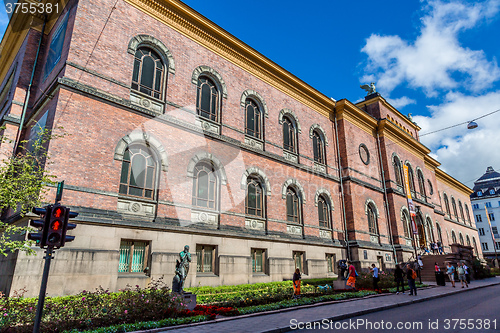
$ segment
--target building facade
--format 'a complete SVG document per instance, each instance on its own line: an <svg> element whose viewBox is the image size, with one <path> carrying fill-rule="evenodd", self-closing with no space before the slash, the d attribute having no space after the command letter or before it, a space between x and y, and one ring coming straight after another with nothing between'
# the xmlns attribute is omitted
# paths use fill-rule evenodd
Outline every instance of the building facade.
<svg viewBox="0 0 500 333"><path fill-rule="evenodd" d="M485 258L493 259L500 254L500 236L498 230L498 226L497 219L500 218L500 173L496 172L490 165L486 171L474 184L473 192L470 197L472 205L474 218L476 222L481 249Z"/></svg>
<svg viewBox="0 0 500 333"><path fill-rule="evenodd" d="M439 169L439 162L429 156L430 150L419 142L419 127L375 92L356 105L345 99L335 101L315 90L179 1L124 0L118 1L64 1L64 9L46 18L15 14L3 39L0 69L3 134L15 137L22 121L21 138L34 141L44 128L65 136L51 141L47 147L51 160L44 167L66 183L62 203L79 213L73 241L58 251L51 270L48 293L54 295L68 294L100 286L116 290L129 284L144 286L152 279L173 277L176 258L186 244L194 256L186 286L252 283L289 279L297 267L308 277L334 277L338 259L351 258L361 270L376 262L381 268L393 268L396 262L408 261L414 254L402 167L408 165L411 192L417 207L417 246L440 240L448 251L452 242L475 246L477 237L476 224L470 219L470 189ZM35 296L42 270L42 251L38 249L36 257L14 252L1 261L0 289L8 294L25 286ZM14 213L4 215L9 223L27 224L27 218ZM12 153L12 145L3 144L0 151L5 157ZM49 203L56 193L53 187L46 198ZM34 82L28 88L34 66Z"/></svg>

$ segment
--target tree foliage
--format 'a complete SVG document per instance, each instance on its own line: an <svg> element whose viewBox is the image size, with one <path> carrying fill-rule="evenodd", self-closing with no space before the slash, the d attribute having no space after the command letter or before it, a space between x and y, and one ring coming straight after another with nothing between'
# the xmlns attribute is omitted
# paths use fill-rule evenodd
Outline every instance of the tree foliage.
<svg viewBox="0 0 500 333"><path fill-rule="evenodd" d="M46 172L45 166L49 163L49 157L47 153L47 149L48 143L54 136L50 134L48 130L42 130L37 132L35 136L29 140L21 141L19 145L20 149L19 153L14 156L0 161L0 210L3 214L3 216L12 215L8 213L18 213L22 216L31 210L32 208L40 205L42 199L48 190L47 185L54 184L55 177ZM5 256L9 253L18 250L24 251L28 253L34 252L29 246L32 241L26 241L24 236L26 232L32 231L32 228L25 226L19 226L0 221L0 254ZM12 140L2 135L0 138L2 144L7 143L12 143Z"/></svg>

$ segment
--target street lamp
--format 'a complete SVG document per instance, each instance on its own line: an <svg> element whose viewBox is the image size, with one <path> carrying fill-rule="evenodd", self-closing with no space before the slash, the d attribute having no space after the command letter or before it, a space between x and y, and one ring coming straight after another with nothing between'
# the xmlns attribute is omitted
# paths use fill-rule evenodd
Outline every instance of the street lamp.
<svg viewBox="0 0 500 333"><path fill-rule="evenodd" d="M478 124L475 122L474 121L470 121L467 126L467 129L474 129L478 127Z"/></svg>

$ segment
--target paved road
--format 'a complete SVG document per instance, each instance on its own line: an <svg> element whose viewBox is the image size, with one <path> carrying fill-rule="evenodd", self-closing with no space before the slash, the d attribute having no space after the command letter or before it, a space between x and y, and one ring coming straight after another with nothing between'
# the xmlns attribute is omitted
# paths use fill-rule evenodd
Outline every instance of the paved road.
<svg viewBox="0 0 500 333"><path fill-rule="evenodd" d="M493 286L418 303L342 320L331 323L326 320L323 324L323 329L317 324L318 329L297 329L292 332L370 332L382 332L399 331L398 326L401 327L400 331L409 332L445 332L449 333L458 332L474 333L479 332L500 332L500 285ZM406 295L398 295L402 297L411 297Z"/></svg>
<svg viewBox="0 0 500 333"><path fill-rule="evenodd" d="M420 289L417 297L410 297L406 295L379 295L362 299L334 302L274 311L252 315L244 315L239 317L218 319L204 323L183 325L176 327L139 331L143 333L157 333L162 332L171 333L249 333L264 332L273 333L290 331L290 324L295 320L302 322L309 322L320 321L324 318L329 318L338 322L345 321L356 317L374 313L372 318L390 320L403 321L416 321L418 316L422 316L425 320L426 327L422 326L422 330L412 330L416 332L456 332L457 330L447 329L439 322L440 327L435 330L428 330L428 320L462 318L456 316L464 316L463 308L468 309L472 316L463 318L486 319L487 317L492 320L497 319L497 331L479 329L476 324L473 330L463 331L468 333L477 332L499 332L500 319L498 313L500 313L500 300L497 295L500 294L499 286L493 287L500 284L500 277L473 281L469 289L453 288L448 284L444 287L439 287ZM401 314L385 316L392 309L401 310ZM443 303L436 306L428 305L435 300ZM370 332L370 330L361 329L359 330L350 330L350 332ZM473 295L480 295L475 298L468 300ZM372 330L376 332L383 332L388 330ZM483 318L475 313L484 313ZM329 330L334 333L340 330ZM405 316L412 320L407 320Z"/></svg>

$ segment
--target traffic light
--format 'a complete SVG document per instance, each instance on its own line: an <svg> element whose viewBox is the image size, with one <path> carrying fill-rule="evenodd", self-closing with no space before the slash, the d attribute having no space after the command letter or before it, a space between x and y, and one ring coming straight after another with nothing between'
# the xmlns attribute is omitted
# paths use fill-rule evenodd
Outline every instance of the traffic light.
<svg viewBox="0 0 500 333"><path fill-rule="evenodd" d="M47 226L47 230L46 245L50 247L58 248L62 246L63 243L64 225L68 211L67 207L57 204L53 206L52 205L50 213L48 211L49 220Z"/></svg>
<svg viewBox="0 0 500 333"><path fill-rule="evenodd" d="M47 236L48 227L47 226L49 219L50 210L50 206L46 206L45 208L33 208L32 212L35 214L40 216L40 220L30 220L30 226L40 229L38 233L28 233L28 239L35 241L37 246L42 248L46 246Z"/></svg>
<svg viewBox="0 0 500 333"><path fill-rule="evenodd" d="M79 215L78 214L77 212L71 212L69 208L67 208L67 214L64 223L63 237L62 238L61 247L65 245L66 242L70 242L74 240L75 236L66 235L67 231L76 228L77 225L73 223L69 223L69 219L71 218L75 218Z"/></svg>

